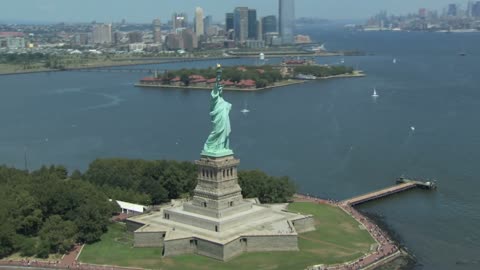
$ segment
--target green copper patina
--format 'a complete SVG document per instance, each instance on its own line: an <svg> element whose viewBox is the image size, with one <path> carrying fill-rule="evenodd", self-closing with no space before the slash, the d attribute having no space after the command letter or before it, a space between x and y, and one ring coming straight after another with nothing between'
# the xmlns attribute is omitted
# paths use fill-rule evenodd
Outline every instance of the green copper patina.
<svg viewBox="0 0 480 270"><path fill-rule="evenodd" d="M229 137L231 130L229 115L232 105L223 99L223 86L220 84L222 73L221 65L217 65L216 82L211 94L211 103L210 114L213 125L212 131L205 143L204 148L201 154L205 156L218 157L233 155L233 151L229 147Z"/></svg>

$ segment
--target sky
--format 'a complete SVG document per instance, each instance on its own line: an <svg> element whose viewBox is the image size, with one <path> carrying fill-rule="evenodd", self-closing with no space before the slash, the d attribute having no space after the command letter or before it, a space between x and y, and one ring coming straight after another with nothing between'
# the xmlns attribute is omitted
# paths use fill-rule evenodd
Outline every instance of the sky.
<svg viewBox="0 0 480 270"><path fill-rule="evenodd" d="M0 22L9 23L22 21L27 22L90 22L94 20L98 22L118 22L125 18L128 22L149 23L155 18L160 18L163 23L171 19L171 14L176 11L185 11L189 16L189 20L193 20L193 13L196 6L202 7L207 15L212 15L215 21L223 20L225 12L230 12L237 6L246 6L250 8L256 8L258 16L264 16L278 13L278 0L0 0ZM422 7L429 9L440 10L453 1L465 6L468 0L296 0L296 17L312 17L328 19L355 19L366 19L381 10L386 10L390 13L403 14L415 12Z"/></svg>

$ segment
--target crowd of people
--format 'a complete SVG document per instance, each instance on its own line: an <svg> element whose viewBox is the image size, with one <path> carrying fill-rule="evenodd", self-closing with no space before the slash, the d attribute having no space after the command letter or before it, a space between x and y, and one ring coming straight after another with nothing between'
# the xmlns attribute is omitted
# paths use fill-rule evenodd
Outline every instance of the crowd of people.
<svg viewBox="0 0 480 270"><path fill-rule="evenodd" d="M308 201L318 203L323 203L338 206L362 224L369 232L371 236L375 239L378 244L374 251L356 260L356 261L338 265L324 266L319 266L312 268L318 270L354 270L361 269L393 254L397 253L399 250L395 244L381 228L363 215L353 207L344 201L340 201L328 199L329 200L320 199L306 194L296 194L297 201Z"/></svg>

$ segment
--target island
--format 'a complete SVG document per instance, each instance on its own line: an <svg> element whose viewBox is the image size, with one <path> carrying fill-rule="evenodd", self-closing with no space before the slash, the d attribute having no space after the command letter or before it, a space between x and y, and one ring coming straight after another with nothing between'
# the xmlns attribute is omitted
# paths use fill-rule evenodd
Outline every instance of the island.
<svg viewBox="0 0 480 270"><path fill-rule="evenodd" d="M312 59L284 59L279 65L239 66L224 67L222 85L224 90L235 91L254 91L285 86L295 84L304 83L310 80L356 77L363 77L366 75L361 71L342 65L322 65L318 64ZM194 69L166 70L162 72L155 71L153 76L143 78L135 85L139 87L168 88L186 89L198 89L209 90L215 85L216 81L215 69L210 67L205 69Z"/></svg>

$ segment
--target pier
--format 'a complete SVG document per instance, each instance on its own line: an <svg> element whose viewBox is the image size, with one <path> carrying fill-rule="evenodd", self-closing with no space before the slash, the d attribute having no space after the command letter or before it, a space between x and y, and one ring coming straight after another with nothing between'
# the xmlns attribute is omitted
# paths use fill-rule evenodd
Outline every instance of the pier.
<svg viewBox="0 0 480 270"><path fill-rule="evenodd" d="M345 200L340 203L343 205L356 206L370 201L375 200L395 194L408 190L415 188L430 189L435 189L436 185L434 181L428 181L426 182L408 179L404 177L397 179L397 185L389 187L376 191L358 196Z"/></svg>

